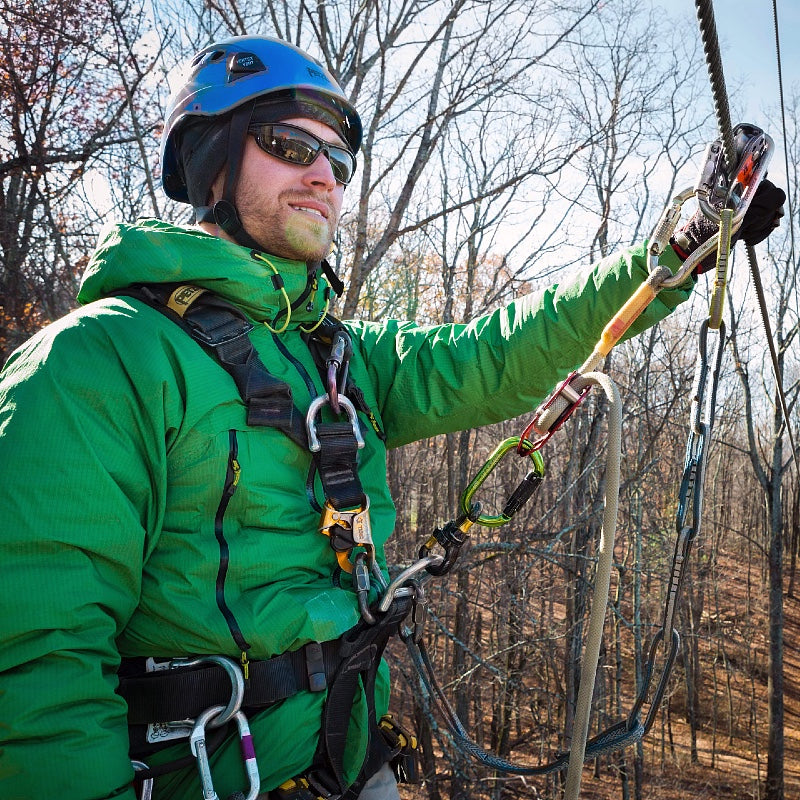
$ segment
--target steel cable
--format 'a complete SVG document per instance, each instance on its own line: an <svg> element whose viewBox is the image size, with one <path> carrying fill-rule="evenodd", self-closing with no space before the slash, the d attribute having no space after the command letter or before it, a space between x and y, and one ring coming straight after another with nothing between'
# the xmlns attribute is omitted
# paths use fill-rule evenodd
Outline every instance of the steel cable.
<svg viewBox="0 0 800 800"><path fill-rule="evenodd" d="M697 14L710 80L718 126L722 142L725 160L729 169L736 166L736 158L728 98L722 66L720 50L711 0L695 0ZM792 432L777 353L775 349L755 248L748 244L746 248L748 262L758 302L770 354L777 392L796 467L799 471L797 453Z"/></svg>
<svg viewBox="0 0 800 800"><path fill-rule="evenodd" d="M782 134L784 146L784 161L786 174L787 186L789 179L788 137L787 132L782 71L782 60L781 56L777 4L777 0L773 0L773 14L775 38L777 69L782 125ZM792 205L791 193L787 192L787 196L790 242L790 254L791 264L795 263L794 217ZM799 299L795 293L795 300Z"/></svg>

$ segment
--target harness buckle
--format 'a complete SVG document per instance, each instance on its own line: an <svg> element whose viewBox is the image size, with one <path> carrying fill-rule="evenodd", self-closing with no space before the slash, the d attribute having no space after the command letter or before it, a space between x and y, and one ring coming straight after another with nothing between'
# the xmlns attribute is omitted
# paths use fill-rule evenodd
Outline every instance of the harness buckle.
<svg viewBox="0 0 800 800"><path fill-rule="evenodd" d="M219 718L226 708L222 706L211 706L199 715L195 721L190 739L191 752L196 757L204 800L220 800L214 788L206 744L206 727L216 727L220 725ZM256 800L260 790L260 779L252 737L247 719L243 712L237 711L233 716L237 723L245 771L249 782L249 790L243 800Z"/></svg>
<svg viewBox="0 0 800 800"><path fill-rule="evenodd" d="M317 430L316 417L323 406L332 404L328 394L314 398L310 405L306 417L306 424L309 442L309 449L313 452L319 452L321 446ZM359 450L363 448L365 443L361 432L356 410L352 402L343 395L338 395L338 403L345 411L351 424L353 434Z"/></svg>
<svg viewBox="0 0 800 800"><path fill-rule="evenodd" d="M394 719L393 715L387 713L380 718L379 725L379 730L391 752L391 756L388 763L392 770L398 783L411 784L417 783L419 776L417 759L418 747L418 741L414 733L400 726Z"/></svg>
<svg viewBox="0 0 800 800"><path fill-rule="evenodd" d="M325 800L329 795L328 793L322 794L317 790L313 790L307 778L302 776L297 777L286 781L270 793L270 797L274 796L279 800Z"/></svg>

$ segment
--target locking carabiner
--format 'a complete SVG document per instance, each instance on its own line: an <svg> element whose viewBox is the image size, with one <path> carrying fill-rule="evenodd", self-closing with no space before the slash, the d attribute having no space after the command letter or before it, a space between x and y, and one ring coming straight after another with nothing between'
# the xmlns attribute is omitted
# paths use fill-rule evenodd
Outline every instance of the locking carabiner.
<svg viewBox="0 0 800 800"><path fill-rule="evenodd" d="M211 706L199 715L195 721L190 738L190 748L197 761L204 800L220 800L214 788L205 740L205 730L208 725L216 726L216 717L225 710L223 706ZM237 711L234 717L237 723L244 765L249 783L249 791L243 800L256 800L260 790L260 779L252 737L247 719L243 712Z"/></svg>
<svg viewBox="0 0 800 800"><path fill-rule="evenodd" d="M539 452L526 446L522 438L516 435L505 440L497 446L486 462L466 488L460 499L460 512L469 518L474 505L473 498L477 490L481 486L503 457L512 450L518 453L518 447L522 447L521 454L529 456L533 463L533 467L526 475L508 499L501 513L497 515L479 514L474 521L478 524L488 527L498 527L508 522L519 509L532 495L539 486L545 474L543 458Z"/></svg>

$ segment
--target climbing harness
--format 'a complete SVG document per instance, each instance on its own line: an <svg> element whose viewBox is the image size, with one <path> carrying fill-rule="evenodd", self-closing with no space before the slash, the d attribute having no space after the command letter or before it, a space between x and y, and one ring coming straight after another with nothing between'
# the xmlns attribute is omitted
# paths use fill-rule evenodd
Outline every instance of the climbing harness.
<svg viewBox="0 0 800 800"><path fill-rule="evenodd" d="M209 757L227 736L227 728L234 722L238 728L245 772L250 784L245 800L254 800L259 791L258 769L246 714L271 706L303 691L326 692L319 745L310 770L294 779L294 797L355 799L365 781L385 763L391 763L399 779L412 776L416 740L389 720L376 720L373 687L384 648L410 610L413 594L406 586L387 585L376 562L369 515L369 502L358 476L358 454L365 444L357 409L367 416L377 437L384 433L347 370L353 347L345 326L327 315L303 334L328 392L312 400L305 415L296 408L289 385L269 374L248 337L254 326L239 309L200 287L172 284L140 284L116 293L140 299L179 325L233 378L246 409L247 425L275 427L311 455L312 465L307 483L310 504L320 513L320 532L329 537L340 571L353 574L362 620L352 629L333 642L314 642L267 660L249 660L248 647L218 591L218 601L241 653L241 663L220 655L171 660L146 667L141 659L123 659L118 692L127 702L132 757L136 762L145 795L156 776L196 762L205 798L216 798ZM369 752L358 779L350 786L344 776L344 756L353 702L359 692L365 693L370 723ZM164 747L188 737L191 755L149 769L143 760ZM238 470L233 435L225 498L235 492ZM371 577L384 595L381 602L370 603ZM313 490L314 476L318 476L326 499L319 504ZM292 361L291 356L273 330L275 345ZM311 377L301 372L312 395L316 392ZM219 525L220 551L227 547ZM322 418L327 408L337 419Z"/></svg>

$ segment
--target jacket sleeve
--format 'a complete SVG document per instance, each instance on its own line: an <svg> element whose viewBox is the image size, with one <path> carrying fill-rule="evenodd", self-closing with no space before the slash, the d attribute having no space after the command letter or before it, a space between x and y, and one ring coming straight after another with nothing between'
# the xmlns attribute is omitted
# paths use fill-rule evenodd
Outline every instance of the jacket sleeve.
<svg viewBox="0 0 800 800"><path fill-rule="evenodd" d="M110 339L99 326L71 316L41 332L12 356L0 378L0 462L3 466L1 548L4 577L0 584L0 796L5 800L56 797L66 800L117 797L133 800L125 704L115 693L119 660L115 641L137 603L148 531L156 529L163 501L159 472L164 469L156 448L144 454L144 442L166 441L157 421L145 409L155 404L141 401L142 387L134 387Z"/></svg>
<svg viewBox="0 0 800 800"><path fill-rule="evenodd" d="M442 433L490 424L531 411L556 385L590 355L605 326L648 275L646 243L638 247L609 257L569 281L521 298L469 323L422 327L409 323L392 322L387 324L357 323L354 339L359 342L376 394L390 447ZM663 319L690 295L693 283L690 278L682 288L661 291L627 333L627 339ZM661 258L674 271L680 262L670 249Z"/></svg>

